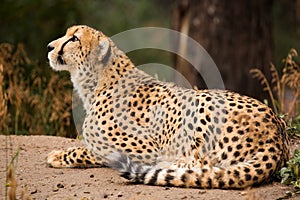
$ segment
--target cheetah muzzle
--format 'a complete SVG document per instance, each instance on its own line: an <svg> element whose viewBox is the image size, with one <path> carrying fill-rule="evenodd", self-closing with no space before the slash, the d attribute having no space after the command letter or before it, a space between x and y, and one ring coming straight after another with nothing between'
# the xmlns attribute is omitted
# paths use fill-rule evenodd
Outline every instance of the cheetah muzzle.
<svg viewBox="0 0 300 200"><path fill-rule="evenodd" d="M83 136L86 148L72 148L62 151L54 151L49 154L47 162L51 167L73 167L106 166L119 170L122 176L134 182L154 185L205 188L244 188L261 184L271 180L273 176L287 161L289 153L289 142L284 121L277 116L269 107L252 98L228 91L218 90L195 90L180 88L171 83L164 83L137 69L125 54L117 48L111 39L101 32L86 26L73 26L67 30L66 35L48 44L48 57L51 67L56 70L69 70L74 87L83 101L86 116L83 126Z"/></svg>

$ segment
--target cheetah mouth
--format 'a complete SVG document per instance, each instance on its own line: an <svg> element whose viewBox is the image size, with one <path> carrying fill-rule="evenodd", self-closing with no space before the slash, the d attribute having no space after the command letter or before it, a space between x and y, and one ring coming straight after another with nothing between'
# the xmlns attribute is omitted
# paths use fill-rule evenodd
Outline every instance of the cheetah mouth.
<svg viewBox="0 0 300 200"><path fill-rule="evenodd" d="M63 65L65 65L66 64L62 56L60 54L57 58L57 60L58 64Z"/></svg>

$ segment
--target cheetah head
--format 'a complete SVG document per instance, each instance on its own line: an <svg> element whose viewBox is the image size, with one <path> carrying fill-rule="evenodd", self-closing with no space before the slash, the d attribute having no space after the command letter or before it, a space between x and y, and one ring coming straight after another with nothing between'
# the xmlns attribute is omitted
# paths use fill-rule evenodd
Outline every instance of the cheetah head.
<svg viewBox="0 0 300 200"><path fill-rule="evenodd" d="M60 38L49 43L47 47L48 49L48 57L50 65L53 69L60 71L62 70L66 70L72 73L72 72L80 70L84 66L93 66L98 63L104 62L105 58L108 53L110 49L110 42L109 38L105 36L102 32L95 30L89 27L80 25L81 26L73 26L69 28L64 36Z"/></svg>

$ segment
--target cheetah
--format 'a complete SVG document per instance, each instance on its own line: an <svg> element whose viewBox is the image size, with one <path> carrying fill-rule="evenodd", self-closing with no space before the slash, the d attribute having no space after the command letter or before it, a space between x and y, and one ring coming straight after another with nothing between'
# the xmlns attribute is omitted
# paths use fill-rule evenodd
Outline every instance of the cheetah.
<svg viewBox="0 0 300 200"><path fill-rule="evenodd" d="M83 140L86 146L83 148L75 147L64 150L54 150L47 157L48 166L59 168L68 167L110 167L119 171L121 176L135 183L164 186L203 188L240 189L259 185L270 181L274 175L284 164L288 160L289 150L289 142L285 122L279 117L266 105L255 99L229 91L213 89L207 90L197 90L181 88L172 83L162 82L136 68L124 52L118 49L111 39L99 31L84 25L77 25L69 28L64 36L48 44L48 57L50 65L54 70L60 71L65 70L70 72L70 76L74 86L83 102L86 115L83 125Z"/></svg>

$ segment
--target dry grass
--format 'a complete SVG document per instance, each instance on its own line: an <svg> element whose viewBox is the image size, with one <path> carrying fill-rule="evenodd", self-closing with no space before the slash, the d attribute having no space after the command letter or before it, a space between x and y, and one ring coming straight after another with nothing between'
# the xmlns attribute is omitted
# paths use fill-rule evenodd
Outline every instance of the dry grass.
<svg viewBox="0 0 300 200"><path fill-rule="evenodd" d="M16 200L17 183L15 175L15 157L16 159L18 154L15 154L17 155L13 158L12 158L11 162L8 166L7 170L7 174L6 181L7 179L6 186L8 189L9 187L7 194L9 200Z"/></svg>
<svg viewBox="0 0 300 200"><path fill-rule="evenodd" d="M283 61L283 66L281 74L278 72L275 66L271 62L270 67L271 77L271 81L268 80L261 70L257 69L253 69L250 71L255 78L259 79L262 86L264 86L264 91L267 91L270 97L271 101L271 105L276 113L281 115L285 115L285 119L288 121L295 119L299 114L299 106L300 84L300 68L298 64L294 61L293 57L298 55L296 49L291 49L287 56Z"/></svg>
<svg viewBox="0 0 300 200"><path fill-rule="evenodd" d="M36 62L31 61L26 54L22 45L15 46L5 43L0 45L0 134L39 134L48 135L75 136L75 130L72 126L71 116L72 106L72 85L68 77L54 73L46 63L42 66Z"/></svg>

